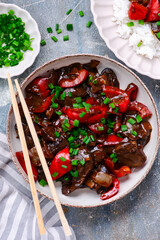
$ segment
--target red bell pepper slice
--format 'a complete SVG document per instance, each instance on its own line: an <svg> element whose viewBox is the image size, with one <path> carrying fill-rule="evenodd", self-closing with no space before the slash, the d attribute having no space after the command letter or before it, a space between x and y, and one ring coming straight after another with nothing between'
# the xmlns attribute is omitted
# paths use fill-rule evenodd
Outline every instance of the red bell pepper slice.
<svg viewBox="0 0 160 240"><path fill-rule="evenodd" d="M27 171L24 158L23 153L22 151L18 152L15 153L18 160L21 166L27 175ZM38 173L37 167L36 169L35 166L31 163L32 170L35 182L37 181Z"/></svg>
<svg viewBox="0 0 160 240"><path fill-rule="evenodd" d="M149 119L152 115L152 114L148 108L148 107L141 103L136 101L132 101L134 102L130 102L130 104L128 106L127 111L135 111L139 112L140 115L142 119L146 118L148 117Z"/></svg>
<svg viewBox="0 0 160 240"><path fill-rule="evenodd" d="M82 83L87 78L88 74L89 74L87 70L83 69L81 70L76 74L77 76L73 79L68 79L64 78L66 79L61 79L59 82L60 87L64 88L68 88L76 86Z"/></svg>
<svg viewBox="0 0 160 240"><path fill-rule="evenodd" d="M114 178L113 183L112 182L113 186L110 190L105 193L101 194L101 200L106 200L112 197L118 193L119 189L119 180L116 178Z"/></svg>
<svg viewBox="0 0 160 240"><path fill-rule="evenodd" d="M82 123L83 123L87 122L88 116L89 118L89 113L86 112L85 108L80 109L76 109L63 107L62 110L63 113L67 115L69 119L73 120L77 120L76 119L80 121ZM79 116L82 112L85 112L86 113L82 118Z"/></svg>
<svg viewBox="0 0 160 240"><path fill-rule="evenodd" d="M138 86L133 83L130 83L127 87L125 91L126 91L130 98L130 101L135 101L137 97L138 91Z"/></svg>
<svg viewBox="0 0 160 240"><path fill-rule="evenodd" d="M112 134L113 135L108 135L106 139L102 144L98 145L99 147L104 146L113 146L118 144L124 139L119 137L119 136Z"/></svg>
<svg viewBox="0 0 160 240"><path fill-rule="evenodd" d="M71 170L71 163L70 159L69 148L66 148L64 149L58 153L52 161L51 166L50 164L49 170L51 174L53 180L55 180L59 178L65 174L69 171Z"/></svg>
<svg viewBox="0 0 160 240"><path fill-rule="evenodd" d="M109 86L104 86L103 88L103 92L105 92L105 93L108 98L112 98L119 95L120 97L120 99L116 99L116 101L114 98L114 104L119 107L119 112L123 113L124 112L125 112L128 106L129 102L129 97L127 93L123 90L119 89L115 87ZM113 109L109 109L111 110L109 111L114 113L114 110Z"/></svg>
<svg viewBox="0 0 160 240"><path fill-rule="evenodd" d="M88 127L89 129L96 134L100 135L107 132L108 128L108 126L106 125L104 125L100 123L94 123L96 124L88 125ZM101 130L100 132L99 127L102 127L103 125L104 130Z"/></svg>
<svg viewBox="0 0 160 240"><path fill-rule="evenodd" d="M128 15L131 20L141 20L145 19L148 11L147 7L144 6L138 3L132 2L129 8Z"/></svg>
<svg viewBox="0 0 160 240"><path fill-rule="evenodd" d="M110 157L106 159L105 160L105 164L107 168L108 170L109 168L109 171L113 174L118 178L119 178L131 173L131 169L127 166L123 166L119 169L115 169L114 163L113 162L111 158Z"/></svg>
<svg viewBox="0 0 160 240"><path fill-rule="evenodd" d="M42 113L48 109L48 108L51 104L51 100L55 94L53 94L51 95L44 100L42 104L42 105L35 107L33 110L34 113Z"/></svg>
<svg viewBox="0 0 160 240"><path fill-rule="evenodd" d="M50 90L46 90L46 91L41 94L41 95L44 99L48 97L50 93Z"/></svg>
<svg viewBox="0 0 160 240"><path fill-rule="evenodd" d="M98 106L96 105L100 105L99 104L95 98L93 97L89 97L91 98L87 99L86 103L89 104Z"/></svg>
<svg viewBox="0 0 160 240"><path fill-rule="evenodd" d="M92 106L94 107L90 108L91 115L90 116L88 119L88 123L90 124L94 124L95 123L100 122L101 118L106 118L108 117L107 113L108 109L107 107L97 106ZM92 112L94 112L93 116L92 113Z"/></svg>
<svg viewBox="0 0 160 240"><path fill-rule="evenodd" d="M147 6L148 11L147 18L144 20L148 22L152 21L151 22L160 20L160 17L158 16L160 4L159 5L159 0L150 0L149 4Z"/></svg>
<svg viewBox="0 0 160 240"><path fill-rule="evenodd" d="M44 78L38 77L40 78L36 78L33 82L33 86L34 85L38 86L41 93L45 92L49 87L48 86L49 82L50 83L49 79L45 77Z"/></svg>

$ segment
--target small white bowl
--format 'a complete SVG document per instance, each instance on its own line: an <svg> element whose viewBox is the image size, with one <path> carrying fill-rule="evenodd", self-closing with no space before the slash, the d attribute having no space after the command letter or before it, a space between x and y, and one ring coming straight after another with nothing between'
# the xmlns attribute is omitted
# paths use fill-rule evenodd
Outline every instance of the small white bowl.
<svg viewBox="0 0 160 240"><path fill-rule="evenodd" d="M120 83L120 88L125 89L129 83L134 82L139 88L139 92L137 98L137 100L147 105L150 110L153 114L150 120L153 129L151 134L151 138L148 144L145 146L144 151L147 157L147 160L143 167L135 169L133 173L120 179L120 189L117 195L107 200L103 201L100 199L100 195L93 191L88 188L84 189L78 189L68 196L63 195L61 192L61 183L55 183L56 187L61 203L65 205L76 207L94 207L104 205L110 203L119 199L123 197L134 189L145 177L151 168L155 158L158 149L159 139L159 122L158 115L155 103L149 91L140 79L130 70L126 67L119 63L111 59L101 56L85 54L80 54L78 55L74 55L61 57L57 59L51 61L43 65L30 74L28 78L24 81L21 87L23 92L26 87L31 81L37 77L45 74L48 70L60 68L64 66L67 66L75 62L86 63L92 60L96 60L100 61L98 68L99 71L107 67L111 68L116 74ZM12 107L11 107L9 112L7 126L7 132L9 147L13 160L18 170L22 175L28 182L27 176L21 167L14 153L21 150L20 140L16 138L15 127L15 120ZM52 199L48 186L43 187L37 182L36 184L38 192L50 199Z"/></svg>
<svg viewBox="0 0 160 240"><path fill-rule="evenodd" d="M17 6L18 5L10 4L0 3L0 14L4 13L8 13L8 11L12 9L15 13L16 16L22 18L22 21L25 22L25 32L29 34L31 38L35 38L34 39L32 42L31 46L33 49L33 51L28 51L24 52L24 60L20 61L18 65L11 67L4 67L0 68L0 78L7 78L7 73L10 73L11 77L20 75L21 74L29 67L32 65L35 60L35 59L39 53L40 49L40 45L41 37L38 27L37 23L36 22L27 11Z"/></svg>

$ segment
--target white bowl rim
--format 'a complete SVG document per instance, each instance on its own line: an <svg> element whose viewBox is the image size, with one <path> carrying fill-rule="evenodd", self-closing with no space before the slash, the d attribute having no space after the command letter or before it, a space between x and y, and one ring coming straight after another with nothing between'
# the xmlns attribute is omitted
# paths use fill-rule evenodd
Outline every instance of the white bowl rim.
<svg viewBox="0 0 160 240"><path fill-rule="evenodd" d="M131 187L128 191L122 194L121 196L117 197L116 196L114 200L113 201L111 197L106 204L104 201L102 204L97 204L93 206L88 205L86 206L72 206L71 204L67 204L63 202L60 203L66 206L81 208L91 208L106 205L122 198L128 194L136 188L144 179L150 170L155 160L158 151L160 136L160 128L158 111L156 105L152 96L148 89L139 77L131 70L127 67L120 63L115 60L112 59L104 56L92 54L83 53L81 54L75 54L67 55L57 58L54 59L45 63L33 71L23 82L20 87L21 87L21 90L28 80L40 70L49 65L52 63L63 60L67 58L73 57L77 58L80 56L95 57L107 60L112 62L113 63L118 65L123 68L134 76L142 86L145 90L149 96L151 100L155 110L157 123L158 128L157 141L155 152L146 171L135 185ZM7 121L7 127L6 129L8 144L12 159L17 168L19 172L28 183L29 183L28 178L23 175L22 168L20 168L17 164L17 159L15 155L12 151L11 145L10 134L9 135L10 130L9 125L10 127L10 116L13 111L12 105L11 104L9 111ZM37 189L37 192L49 199L53 201L53 199L49 197L48 196Z"/></svg>

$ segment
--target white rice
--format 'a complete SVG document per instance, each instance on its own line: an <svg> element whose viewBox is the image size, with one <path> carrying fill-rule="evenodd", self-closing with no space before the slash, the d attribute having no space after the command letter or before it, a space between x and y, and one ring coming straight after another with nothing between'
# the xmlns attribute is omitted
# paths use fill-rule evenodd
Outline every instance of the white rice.
<svg viewBox="0 0 160 240"><path fill-rule="evenodd" d="M113 21L114 21L118 24L118 28L117 32L119 35L121 37L129 40L129 46L133 48L136 52L138 54L140 54L146 57L151 59L154 57L159 57L160 55L160 42L152 32L150 23L144 23L144 25L139 24L138 21L134 21L129 19L128 15L128 11L130 3L130 1L128 0L114 0L113 8L114 10L114 16ZM129 22L134 22L134 26L132 27L128 27L127 24ZM141 46L140 47L136 46L141 42L142 42Z"/></svg>

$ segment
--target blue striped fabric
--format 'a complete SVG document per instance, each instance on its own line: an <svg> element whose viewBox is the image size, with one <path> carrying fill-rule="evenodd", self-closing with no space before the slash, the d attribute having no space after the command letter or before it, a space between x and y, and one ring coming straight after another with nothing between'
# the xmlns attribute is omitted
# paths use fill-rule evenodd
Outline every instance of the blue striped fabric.
<svg viewBox="0 0 160 240"><path fill-rule="evenodd" d="M72 237L66 238L62 227L59 218L54 202L49 200L41 195L38 195L41 209L46 231L45 235L41 237L39 233L35 211L31 193L29 185L22 177L17 171L15 166L10 158L6 136L0 133L0 197L0 240L50 240L75 240L76 238L74 233L72 229Z"/></svg>

